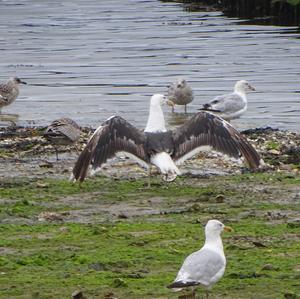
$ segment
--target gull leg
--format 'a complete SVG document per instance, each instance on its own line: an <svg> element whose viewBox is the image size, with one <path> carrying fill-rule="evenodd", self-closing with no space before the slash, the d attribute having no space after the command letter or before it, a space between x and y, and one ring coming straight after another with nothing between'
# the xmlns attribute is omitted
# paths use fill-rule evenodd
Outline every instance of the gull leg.
<svg viewBox="0 0 300 299"><path fill-rule="evenodd" d="M151 165L149 165L148 174L148 186L146 187L151 188Z"/></svg>
<svg viewBox="0 0 300 299"><path fill-rule="evenodd" d="M174 107L175 106L172 106L172 112L173 114L175 110Z"/></svg>
<svg viewBox="0 0 300 299"><path fill-rule="evenodd" d="M76 144L74 144L75 149L78 155L80 154L79 148L78 148Z"/></svg>
<svg viewBox="0 0 300 299"><path fill-rule="evenodd" d="M58 150L56 146L54 147L55 149L56 157L56 161L59 161L58 154Z"/></svg>
<svg viewBox="0 0 300 299"><path fill-rule="evenodd" d="M185 105L184 107L185 115L187 112L187 105Z"/></svg>
<svg viewBox="0 0 300 299"><path fill-rule="evenodd" d="M206 299L210 298L209 297L209 291L207 290L205 291L206 295Z"/></svg>
<svg viewBox="0 0 300 299"><path fill-rule="evenodd" d="M192 297L190 298L195 299L196 298L195 295L195 290L194 288L191 295Z"/></svg>

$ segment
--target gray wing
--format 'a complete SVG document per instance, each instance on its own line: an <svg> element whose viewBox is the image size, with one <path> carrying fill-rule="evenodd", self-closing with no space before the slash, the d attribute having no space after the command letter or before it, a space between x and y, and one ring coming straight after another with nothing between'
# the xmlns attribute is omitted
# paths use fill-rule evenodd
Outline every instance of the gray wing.
<svg viewBox="0 0 300 299"><path fill-rule="evenodd" d="M76 181L77 180L83 181L86 176L90 163L94 169L98 168L110 158L112 158L117 152L124 152L128 153L142 163L146 164L149 160L145 147L146 139L144 134L121 117L115 116L110 118L97 128L78 158L73 169L73 175Z"/></svg>
<svg viewBox="0 0 300 299"><path fill-rule="evenodd" d="M208 146L215 150L236 158L239 158L242 153L251 168L256 169L260 164L260 156L250 143L248 142L246 138L227 122L221 118L215 115L202 111L193 116L180 127L173 132L174 148L174 152L172 156L173 160L178 164L198 153L202 147Z"/></svg>
<svg viewBox="0 0 300 299"><path fill-rule="evenodd" d="M185 260L181 268L178 273L177 277L174 282L190 283L188 282L196 282L200 283L204 285L208 285L214 282L214 278L220 271L224 271L226 263L223 257L211 250L207 249L202 249L189 255Z"/></svg>
<svg viewBox="0 0 300 299"><path fill-rule="evenodd" d="M245 106L245 102L244 102L242 97L239 95L235 93L230 93L232 94L223 95L215 97L214 99L209 102L211 109L225 113L232 113L240 110L244 108Z"/></svg>

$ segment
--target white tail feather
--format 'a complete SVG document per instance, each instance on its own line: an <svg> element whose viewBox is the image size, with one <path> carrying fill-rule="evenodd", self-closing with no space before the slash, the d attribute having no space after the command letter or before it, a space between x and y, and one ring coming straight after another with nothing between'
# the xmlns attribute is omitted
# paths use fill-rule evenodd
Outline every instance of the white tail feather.
<svg viewBox="0 0 300 299"><path fill-rule="evenodd" d="M168 153L164 152L161 152L151 157L151 163L153 164L160 169L161 173L164 175L163 179L169 182L174 180L177 176L181 174L179 170Z"/></svg>

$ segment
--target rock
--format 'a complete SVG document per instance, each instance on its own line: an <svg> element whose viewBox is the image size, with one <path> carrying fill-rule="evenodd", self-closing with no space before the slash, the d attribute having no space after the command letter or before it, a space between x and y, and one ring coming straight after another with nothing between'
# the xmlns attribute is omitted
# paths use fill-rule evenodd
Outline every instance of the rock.
<svg viewBox="0 0 300 299"><path fill-rule="evenodd" d="M275 270L275 271L279 270L279 267L276 267L271 264L265 264L262 268L262 270Z"/></svg>
<svg viewBox="0 0 300 299"><path fill-rule="evenodd" d="M256 241L252 241L253 245L257 246L255 247L265 248L268 247L260 242Z"/></svg>
<svg viewBox="0 0 300 299"><path fill-rule="evenodd" d="M75 291L74 291L71 296L72 296L72 299L85 299L87 298L83 295L82 291L77 291L79 290Z"/></svg>
<svg viewBox="0 0 300 299"><path fill-rule="evenodd" d="M299 228L300 226L300 218L297 218L290 220L287 222L287 226L291 228Z"/></svg>
<svg viewBox="0 0 300 299"><path fill-rule="evenodd" d="M68 227L64 226L62 227L60 227L59 230L60 232L65 233L69 232L70 230Z"/></svg>
<svg viewBox="0 0 300 299"><path fill-rule="evenodd" d="M116 278L113 282L114 287L126 287L127 285L127 284L124 280L120 278Z"/></svg>
<svg viewBox="0 0 300 299"><path fill-rule="evenodd" d="M284 296L285 299L299 299L300 297L300 296L296 295L298 294L292 293L285 293Z"/></svg>
<svg viewBox="0 0 300 299"><path fill-rule="evenodd" d="M300 164L300 146L290 146L292 147L288 147L284 152L285 155L287 156L286 161L288 163L296 164Z"/></svg>
<svg viewBox="0 0 300 299"><path fill-rule="evenodd" d="M56 221L63 221L64 219L62 214L53 212L41 212L38 216L38 221L51 221L49 222Z"/></svg>
<svg viewBox="0 0 300 299"><path fill-rule="evenodd" d="M90 269L92 269L96 271L103 271L107 270L107 266L106 265L102 263L97 262L95 263L89 264L88 267Z"/></svg>
<svg viewBox="0 0 300 299"><path fill-rule="evenodd" d="M44 168L52 168L53 167L53 163L46 161L44 161L40 163L39 166L39 167Z"/></svg>
<svg viewBox="0 0 300 299"><path fill-rule="evenodd" d="M118 216L119 219L127 219L130 217L128 215L123 212L121 212Z"/></svg>
<svg viewBox="0 0 300 299"><path fill-rule="evenodd" d="M47 183L37 182L36 185L38 188L48 188L49 186L49 184Z"/></svg>
<svg viewBox="0 0 300 299"><path fill-rule="evenodd" d="M117 296L116 298L113 292L109 292L104 295L104 299L118 299Z"/></svg>
<svg viewBox="0 0 300 299"><path fill-rule="evenodd" d="M281 152L275 149L270 149L272 150L268 150L268 153L275 155L279 155L280 153Z"/></svg>
<svg viewBox="0 0 300 299"><path fill-rule="evenodd" d="M225 200L225 196L222 194L220 194L216 196L215 199L216 203L223 203Z"/></svg>

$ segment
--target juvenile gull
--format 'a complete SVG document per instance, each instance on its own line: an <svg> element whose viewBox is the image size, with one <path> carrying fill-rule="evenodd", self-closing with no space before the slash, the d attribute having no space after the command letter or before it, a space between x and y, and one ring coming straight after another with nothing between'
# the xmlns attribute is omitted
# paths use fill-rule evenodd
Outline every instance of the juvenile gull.
<svg viewBox="0 0 300 299"><path fill-rule="evenodd" d="M81 130L79 125L73 120L69 118L62 118L54 121L48 126L44 134L44 137L48 140L54 144L54 146L56 154L56 158L58 161L58 151L56 145L71 145L76 143L80 137Z"/></svg>
<svg viewBox="0 0 300 299"><path fill-rule="evenodd" d="M193 101L193 92L191 88L188 84L185 79L180 78L175 81L175 82L171 84L168 90L168 97L171 101L177 105L184 105L185 109L185 114L187 111L187 104ZM172 112L174 112L174 107L172 107Z"/></svg>
<svg viewBox="0 0 300 299"><path fill-rule="evenodd" d="M226 263L221 236L221 231L232 231L232 228L224 226L224 224L217 220L209 220L205 227L205 244L201 249L189 255L184 261L180 269L174 282L167 286L178 291L184 288L191 287L193 288L193 297L194 299L196 286L201 285L209 289L218 281L221 279L225 271ZM208 292L206 294L208 298Z"/></svg>
<svg viewBox="0 0 300 299"><path fill-rule="evenodd" d="M121 152L128 156L133 158L142 166L149 170L149 185L150 183L150 176L151 164L156 166L163 175L163 179L167 181L173 181L180 172L177 166L189 158L190 158L204 149L210 148L237 158L243 155L250 167L254 169L258 167L260 163L260 156L248 141L241 134L225 121L217 116L202 111L196 114L188 120L180 127L172 131L166 129L164 117L161 106L165 104L172 104L164 95L156 94L151 97L149 115L146 127L143 133L124 119L118 116L112 116L101 125L96 130L89 140L86 146L79 156L74 166L72 179L83 181L87 174L90 163L94 172L99 168L110 158Z"/></svg>
<svg viewBox="0 0 300 299"><path fill-rule="evenodd" d="M28 84L17 77L14 77L9 79L4 83L0 83L0 113L2 107L9 105L15 101L19 94L19 89L18 85L21 84Z"/></svg>
<svg viewBox="0 0 300 299"><path fill-rule="evenodd" d="M216 97L208 103L204 104L202 110L215 113L224 119L228 121L238 118L247 110L247 104L246 91L255 91L255 88L249 84L250 83L244 80L240 80L242 81L237 81L234 87L234 92L232 93L219 96Z"/></svg>

